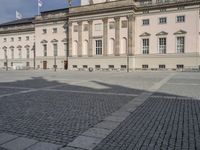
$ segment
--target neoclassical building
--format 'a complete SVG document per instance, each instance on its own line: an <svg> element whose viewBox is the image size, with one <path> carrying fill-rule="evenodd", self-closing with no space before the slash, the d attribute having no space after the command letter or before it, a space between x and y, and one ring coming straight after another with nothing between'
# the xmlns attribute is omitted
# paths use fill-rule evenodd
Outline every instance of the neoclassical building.
<svg viewBox="0 0 200 150"><path fill-rule="evenodd" d="M23 66L48 69L54 68L54 67L73 70L82 69L86 70L91 67L97 70L124 70L128 69L132 70L137 69L169 69L192 68L197 69L200 65L200 21L199 17L200 11L200 0L81 0L81 5L77 7L72 7L64 9L42 12L41 15L31 18L11 22L0 25L0 67L11 66Z"/></svg>

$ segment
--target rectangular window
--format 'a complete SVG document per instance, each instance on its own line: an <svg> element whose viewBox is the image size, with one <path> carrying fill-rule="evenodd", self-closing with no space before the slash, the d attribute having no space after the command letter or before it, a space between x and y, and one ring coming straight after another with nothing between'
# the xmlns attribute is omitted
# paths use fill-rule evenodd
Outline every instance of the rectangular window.
<svg viewBox="0 0 200 150"><path fill-rule="evenodd" d="M142 67L142 69L148 69L148 65L147 64L143 64Z"/></svg>
<svg viewBox="0 0 200 150"><path fill-rule="evenodd" d="M53 33L57 33L57 28L53 28L53 32L52 30Z"/></svg>
<svg viewBox="0 0 200 150"><path fill-rule="evenodd" d="M111 22L109 22L109 29L114 29L115 27L115 22L113 21Z"/></svg>
<svg viewBox="0 0 200 150"><path fill-rule="evenodd" d="M121 69L126 69L126 65L121 65Z"/></svg>
<svg viewBox="0 0 200 150"><path fill-rule="evenodd" d="M95 31L102 31L102 26L103 28L102 23L97 23L99 24L95 24L94 27Z"/></svg>
<svg viewBox="0 0 200 150"><path fill-rule="evenodd" d="M47 29L43 29L43 34L46 34L47 33Z"/></svg>
<svg viewBox="0 0 200 150"><path fill-rule="evenodd" d="M167 22L167 18L166 17L162 17L160 18L159 19L159 24L166 24Z"/></svg>
<svg viewBox="0 0 200 150"><path fill-rule="evenodd" d="M177 47L177 53L184 53L185 49L185 37L177 37L177 45L176 43Z"/></svg>
<svg viewBox="0 0 200 150"><path fill-rule="evenodd" d="M21 41L21 37L18 37L18 41Z"/></svg>
<svg viewBox="0 0 200 150"><path fill-rule="evenodd" d="M159 69L165 69L167 67L165 65L161 64L160 66L159 64Z"/></svg>
<svg viewBox="0 0 200 150"><path fill-rule="evenodd" d="M43 46L44 57L47 57L47 45L45 43Z"/></svg>
<svg viewBox="0 0 200 150"><path fill-rule="evenodd" d="M74 26L73 30L74 32L78 32L78 25L74 25L73 28Z"/></svg>
<svg viewBox="0 0 200 150"><path fill-rule="evenodd" d="M100 69L102 67L99 65L95 65L95 69Z"/></svg>
<svg viewBox="0 0 200 150"><path fill-rule="evenodd" d="M14 38L12 36L11 38L11 42L14 42Z"/></svg>
<svg viewBox="0 0 200 150"><path fill-rule="evenodd" d="M177 64L177 69L183 69L184 67L184 65L182 64Z"/></svg>
<svg viewBox="0 0 200 150"><path fill-rule="evenodd" d="M26 41L29 41L29 36L26 36Z"/></svg>
<svg viewBox="0 0 200 150"><path fill-rule="evenodd" d="M7 40L8 39L4 38L4 42L7 42Z"/></svg>
<svg viewBox="0 0 200 150"><path fill-rule="evenodd" d="M166 43L167 45L166 41L166 38L159 38L159 53L162 54L166 54L166 48L167 50Z"/></svg>
<svg viewBox="0 0 200 150"><path fill-rule="evenodd" d="M26 62L26 67L29 67L30 65L30 63L28 62Z"/></svg>
<svg viewBox="0 0 200 150"><path fill-rule="evenodd" d="M102 55L102 40L96 40L96 55Z"/></svg>
<svg viewBox="0 0 200 150"><path fill-rule="evenodd" d="M109 69L114 69L114 65L109 65L109 67L108 65Z"/></svg>
<svg viewBox="0 0 200 150"><path fill-rule="evenodd" d="M21 59L22 58L22 54L21 49L17 50L19 51L19 58Z"/></svg>
<svg viewBox="0 0 200 150"><path fill-rule="evenodd" d="M11 49L11 58L14 59L14 49Z"/></svg>
<svg viewBox="0 0 200 150"><path fill-rule="evenodd" d="M123 20L121 23L121 28L127 28L128 26L128 21L127 20Z"/></svg>
<svg viewBox="0 0 200 150"><path fill-rule="evenodd" d="M149 54L149 39L142 39L142 53L145 54Z"/></svg>
<svg viewBox="0 0 200 150"><path fill-rule="evenodd" d="M142 21L142 25L149 25L150 23L149 19L143 19Z"/></svg>
<svg viewBox="0 0 200 150"><path fill-rule="evenodd" d="M88 24L84 24L83 27L83 28L84 31L88 31L89 29L89 25Z"/></svg>
<svg viewBox="0 0 200 150"><path fill-rule="evenodd" d="M71 67L76 68L77 68L77 65L74 65Z"/></svg>
<svg viewBox="0 0 200 150"><path fill-rule="evenodd" d="M30 51L31 50L27 49L27 59L31 58L30 57Z"/></svg>
<svg viewBox="0 0 200 150"><path fill-rule="evenodd" d="M57 52L58 48L58 45L57 44L53 44L54 54L54 56L58 56Z"/></svg>
<svg viewBox="0 0 200 150"><path fill-rule="evenodd" d="M176 22L180 23L181 22L185 22L185 16L177 16L176 21Z"/></svg>
<svg viewBox="0 0 200 150"><path fill-rule="evenodd" d="M83 68L86 69L89 67L87 65L83 65Z"/></svg>

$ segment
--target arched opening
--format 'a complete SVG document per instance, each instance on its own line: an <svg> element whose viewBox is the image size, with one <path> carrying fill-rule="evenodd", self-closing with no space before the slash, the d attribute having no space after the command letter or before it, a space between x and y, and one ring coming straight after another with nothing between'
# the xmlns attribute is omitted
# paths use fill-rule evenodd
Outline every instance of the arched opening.
<svg viewBox="0 0 200 150"><path fill-rule="evenodd" d="M88 41L86 39L83 44L83 48L82 55L87 55L88 47Z"/></svg>
<svg viewBox="0 0 200 150"><path fill-rule="evenodd" d="M73 56L77 56L78 50L78 41L76 39L73 43L73 47L72 54Z"/></svg>
<svg viewBox="0 0 200 150"><path fill-rule="evenodd" d="M127 42L127 38L123 37L121 41L121 47L120 54L125 54L127 51L128 46Z"/></svg>
<svg viewBox="0 0 200 150"><path fill-rule="evenodd" d="M109 45L108 54L113 54L114 52L114 46L115 48L114 44L115 42L114 38L111 38L109 41Z"/></svg>

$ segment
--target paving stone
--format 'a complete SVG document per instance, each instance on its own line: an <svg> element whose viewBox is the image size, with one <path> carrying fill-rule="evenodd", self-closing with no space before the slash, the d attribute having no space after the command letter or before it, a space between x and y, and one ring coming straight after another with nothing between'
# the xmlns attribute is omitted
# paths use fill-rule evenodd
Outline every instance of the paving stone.
<svg viewBox="0 0 200 150"><path fill-rule="evenodd" d="M68 146L80 148L84 149L91 150L101 141L101 139L89 137L84 136L80 136L77 138L72 142L68 144Z"/></svg>
<svg viewBox="0 0 200 150"><path fill-rule="evenodd" d="M17 136L5 133L0 133L0 145L12 140L16 138L17 138Z"/></svg>
<svg viewBox="0 0 200 150"><path fill-rule="evenodd" d="M67 147L59 149L60 150L82 150L84 149L70 147Z"/></svg>
<svg viewBox="0 0 200 150"><path fill-rule="evenodd" d="M97 128L110 129L111 130L116 128L120 123L118 122L108 121L104 121L100 123L99 123L96 125L94 126Z"/></svg>
<svg viewBox="0 0 200 150"><path fill-rule="evenodd" d="M125 120L126 117L124 116L109 116L104 119L104 120L108 121L119 122L123 122L121 121Z"/></svg>
<svg viewBox="0 0 200 150"><path fill-rule="evenodd" d="M57 150L62 147L59 145L52 144L50 143L40 142L38 143L37 143L25 150Z"/></svg>
<svg viewBox="0 0 200 150"><path fill-rule="evenodd" d="M99 128L91 128L82 134L85 136L88 136L97 138L101 138L102 139L106 137L111 131L111 130Z"/></svg>

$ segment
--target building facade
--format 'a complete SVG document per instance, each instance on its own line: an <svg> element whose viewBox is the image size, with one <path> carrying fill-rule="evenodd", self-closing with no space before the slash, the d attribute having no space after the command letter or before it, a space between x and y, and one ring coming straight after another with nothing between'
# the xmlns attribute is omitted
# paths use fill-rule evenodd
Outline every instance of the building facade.
<svg viewBox="0 0 200 150"><path fill-rule="evenodd" d="M200 12L199 8L200 4L199 0L138 0L82 0L80 6L67 9L56 10L44 12L40 15L19 24L15 21L10 23L0 25L0 57L1 67L8 65L13 66L12 61L18 65L23 63L27 66L34 66L38 68L48 69L55 68L75 70L87 70L89 67L97 70L113 70L156 69L176 69L189 68L198 69L200 65L200 21L199 16ZM12 48L16 49L14 52L17 57L12 57ZM24 40L21 44L17 41L19 37ZM28 58L28 48L33 49ZM20 56L20 49L22 49L22 56ZM27 42L27 37L31 38ZM13 42L12 38L16 39Z"/></svg>

